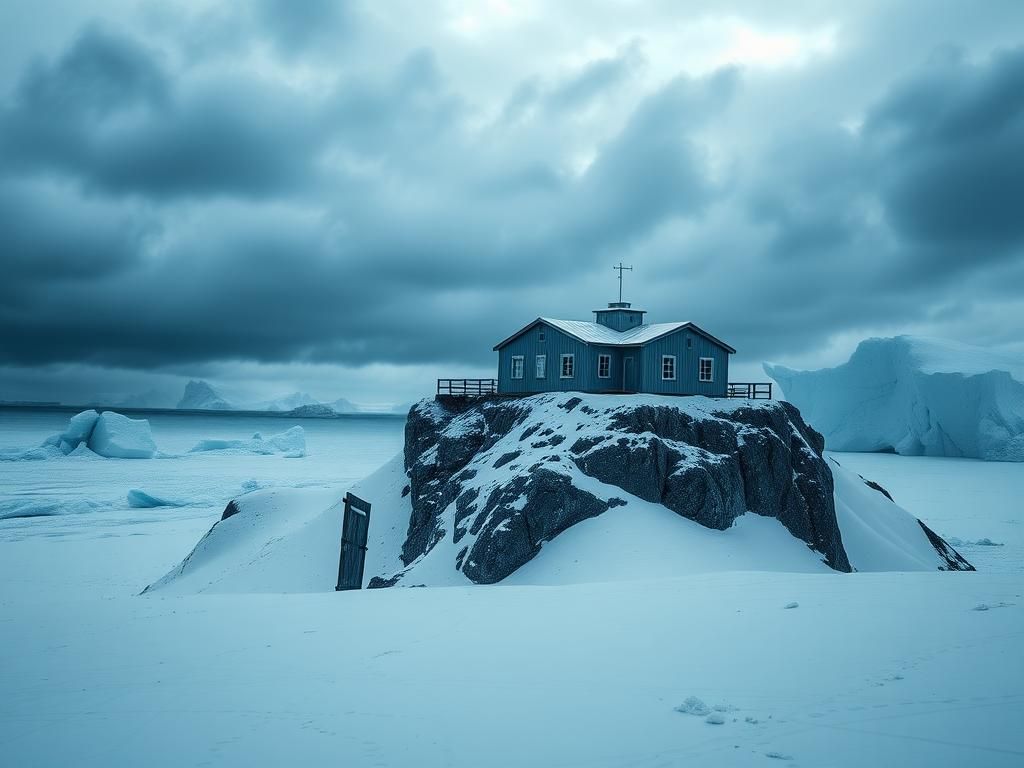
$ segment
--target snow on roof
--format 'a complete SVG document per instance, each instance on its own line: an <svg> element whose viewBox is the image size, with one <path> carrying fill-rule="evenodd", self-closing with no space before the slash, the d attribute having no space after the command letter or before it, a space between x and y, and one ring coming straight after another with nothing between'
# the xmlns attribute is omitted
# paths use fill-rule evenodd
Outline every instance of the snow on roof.
<svg viewBox="0 0 1024 768"><path fill-rule="evenodd" d="M689 321L666 323L647 324L620 331L595 322L557 319L544 317L540 317L494 347L496 351L523 333L537 322L543 322L586 343L614 346L633 346L643 344L680 329L687 327L720 345L730 352L736 352L733 348L717 339Z"/></svg>
<svg viewBox="0 0 1024 768"><path fill-rule="evenodd" d="M588 343L615 345L630 345L641 344L690 324L686 322L663 323L644 325L621 331L593 322L583 321L563 320L551 318L539 318L545 322Z"/></svg>

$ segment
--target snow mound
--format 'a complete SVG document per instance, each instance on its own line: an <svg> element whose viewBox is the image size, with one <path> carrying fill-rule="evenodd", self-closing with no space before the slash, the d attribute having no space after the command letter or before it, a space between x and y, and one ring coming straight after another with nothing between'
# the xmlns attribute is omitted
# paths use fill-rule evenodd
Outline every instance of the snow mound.
<svg viewBox="0 0 1024 768"><path fill-rule="evenodd" d="M181 399L176 406L178 409L191 410L230 410L233 406L221 397L211 385L204 381L190 380L186 386Z"/></svg>
<svg viewBox="0 0 1024 768"><path fill-rule="evenodd" d="M628 495L625 504L575 525L544 545L540 553L501 583L505 584L542 585L646 580L722 571L757 571L833 573L807 545L793 537L776 520L752 514L743 515L729 530L715 531L683 518L660 506ZM343 508L337 491L270 488L252 491L232 501L222 520L215 524L179 566L145 590L179 594L199 593L320 592L333 591L337 578ZM829 462L836 480L835 501L837 515L852 565L859 571L934 571L948 566L916 519L853 473ZM403 456L398 455L351 491L372 504L363 584L366 588L374 577L387 577L403 568L401 554L412 511ZM408 570L401 584L436 586L471 585L469 579L451 565L456 546L449 535Z"/></svg>
<svg viewBox="0 0 1024 768"><path fill-rule="evenodd" d="M800 371L766 363L763 370L779 384L788 400L798 406L808 422L824 435L828 449L838 451L892 451L904 455L968 457L994 461L1024 461L1024 363L981 348L940 340L901 336L863 340L847 363L826 370Z"/></svg>
<svg viewBox="0 0 1024 768"><path fill-rule="evenodd" d="M268 488L250 492L230 502L224 517L211 528L185 560L160 580L146 588L145 592L159 591L174 594L239 592L332 592L337 582L343 509L339 492L333 490ZM371 508L364 586L374 574L392 572L401 566L398 557L408 524L410 505L402 503L401 490L406 481L400 455L357 486L356 494L381 501Z"/></svg>
<svg viewBox="0 0 1024 768"><path fill-rule="evenodd" d="M301 426L295 426L283 432L264 438L261 433L255 433L252 438L247 440L207 439L202 440L190 449L189 453L220 452L228 452L236 454L246 454L269 455L282 452L286 458L300 458L306 455L305 433Z"/></svg>
<svg viewBox="0 0 1024 768"><path fill-rule="evenodd" d="M108 411L99 415L88 441L88 448L98 455L110 458L152 458L156 453L156 447L148 420L142 419L131 419L121 414Z"/></svg>
<svg viewBox="0 0 1024 768"><path fill-rule="evenodd" d="M177 507L185 506L185 502L167 499L153 495L137 489L128 490L127 496L127 500L129 507L136 508Z"/></svg>
<svg viewBox="0 0 1024 768"><path fill-rule="evenodd" d="M939 549L932 540L937 536L912 515L897 505L881 487L842 467L835 459L830 457L831 469L835 485L835 501L837 518L841 528L844 546L852 566L858 571L899 571L946 570L962 563L957 569L974 570L944 542L946 550Z"/></svg>

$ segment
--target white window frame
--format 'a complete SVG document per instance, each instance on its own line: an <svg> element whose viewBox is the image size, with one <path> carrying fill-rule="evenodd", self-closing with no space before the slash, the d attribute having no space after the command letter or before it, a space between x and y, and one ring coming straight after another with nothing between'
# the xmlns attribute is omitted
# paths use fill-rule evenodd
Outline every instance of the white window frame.
<svg viewBox="0 0 1024 768"><path fill-rule="evenodd" d="M535 379L546 379L546 355L536 355L535 360Z"/></svg>
<svg viewBox="0 0 1024 768"><path fill-rule="evenodd" d="M599 354L598 357L597 374L599 379L610 379L611 359L611 354ZM602 367L602 362L606 362L605 371L604 375L601 373Z"/></svg>
<svg viewBox="0 0 1024 768"><path fill-rule="evenodd" d="M708 357L700 357L698 364L698 381L701 383L710 383L714 381L714 358ZM704 374L704 367L703 365L706 360L709 364L707 378Z"/></svg>
<svg viewBox="0 0 1024 768"><path fill-rule="evenodd" d="M514 380L520 380L524 378L524 367L525 355L513 355L511 358L511 367L510 378ZM518 372L517 369L517 363L518 365Z"/></svg>
<svg viewBox="0 0 1024 768"><path fill-rule="evenodd" d="M563 353L560 357L560 379L569 379L574 378L575 370L574 357L574 353ZM570 372L566 375L566 362L569 363L568 367Z"/></svg>
<svg viewBox="0 0 1024 768"><path fill-rule="evenodd" d="M665 381L675 381L677 377L677 360L675 355L662 355L661 362L661 378ZM671 359L671 376L666 376L666 362Z"/></svg>

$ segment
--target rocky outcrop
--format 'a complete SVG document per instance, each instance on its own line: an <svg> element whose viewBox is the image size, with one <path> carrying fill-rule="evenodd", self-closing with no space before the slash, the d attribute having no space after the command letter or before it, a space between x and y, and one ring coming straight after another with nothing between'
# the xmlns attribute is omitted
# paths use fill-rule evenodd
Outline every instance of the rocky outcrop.
<svg viewBox="0 0 1024 768"><path fill-rule="evenodd" d="M729 401L695 398L583 396L550 394L524 398L476 402L424 401L411 408L406 427L405 460L412 511L400 559L408 568L444 540L454 542L455 566L477 584L500 581L536 555L542 544L571 526L623 502L621 496L630 495L661 505L708 528L724 530L746 512L776 518L835 570L851 571L836 518L832 476L822 457L823 440L789 403Z"/></svg>

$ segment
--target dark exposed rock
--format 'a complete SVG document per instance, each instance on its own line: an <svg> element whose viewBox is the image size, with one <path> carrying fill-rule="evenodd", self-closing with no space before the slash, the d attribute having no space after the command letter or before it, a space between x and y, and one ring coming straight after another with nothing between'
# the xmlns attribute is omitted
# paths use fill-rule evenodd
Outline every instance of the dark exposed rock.
<svg viewBox="0 0 1024 768"><path fill-rule="evenodd" d="M865 484L869 487L883 494L892 501L894 500L890 492L878 483L872 480L864 479Z"/></svg>
<svg viewBox="0 0 1024 768"><path fill-rule="evenodd" d="M221 516L220 520L225 520L240 512L242 512L234 500L230 500L226 506Z"/></svg>
<svg viewBox="0 0 1024 768"><path fill-rule="evenodd" d="M831 474L822 457L823 441L791 405L774 402L727 406L699 398L660 405L628 403L607 409L579 408L582 398L544 395L509 400L489 400L469 405L427 401L412 407L406 429L405 459L411 487L412 513L401 559L408 566L446 537L460 545L455 565L478 584L499 581L536 555L542 544L574 524L625 502L617 496L601 498L572 484L571 471L577 470L607 485L668 508L707 527L724 531L747 511L776 518L836 570L851 571L836 521ZM533 436L543 437L526 450L519 446ZM567 446L566 433L585 431ZM524 454L530 461L513 463Z"/></svg>
<svg viewBox="0 0 1024 768"><path fill-rule="evenodd" d="M962 571L976 571L975 567L967 561L951 546L920 520L917 521L932 545L943 558L947 564L945 568L940 567L939 570Z"/></svg>
<svg viewBox="0 0 1024 768"><path fill-rule="evenodd" d="M504 465L509 463L519 457L523 452L516 450L504 454L496 460L492 466L495 468L499 468Z"/></svg>

